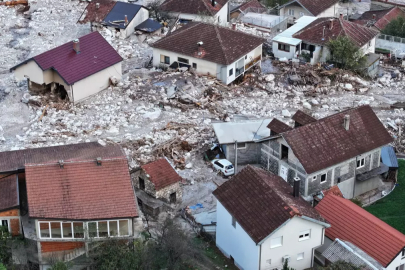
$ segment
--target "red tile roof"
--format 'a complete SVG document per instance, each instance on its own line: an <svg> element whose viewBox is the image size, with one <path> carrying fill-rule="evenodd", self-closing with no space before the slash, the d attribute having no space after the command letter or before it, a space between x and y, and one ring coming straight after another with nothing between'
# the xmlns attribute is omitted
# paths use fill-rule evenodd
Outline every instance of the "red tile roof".
<svg viewBox="0 0 405 270"><path fill-rule="evenodd" d="M326 45L331 39L335 39L340 36L345 36L352 40L356 46L361 47L367 43L375 37L378 33L377 31L343 19L339 18L329 17L324 18L319 18L314 21L300 31L293 35L294 38L300 39L307 43L319 45ZM333 27L330 29L330 25L333 21Z"/></svg>
<svg viewBox="0 0 405 270"><path fill-rule="evenodd" d="M327 195L315 208L332 226L326 229L325 235L332 240L338 239L350 242L364 251L384 266L387 267L391 262L405 246L405 236L401 233L384 222L350 201L333 195Z"/></svg>
<svg viewBox="0 0 405 270"><path fill-rule="evenodd" d="M308 174L321 170L357 156L392 142L393 140L370 106L367 105L347 110L294 129L281 134L288 144ZM343 125L345 115L350 115L350 123L349 130L346 130Z"/></svg>
<svg viewBox="0 0 405 270"><path fill-rule="evenodd" d="M163 38L153 44L152 47L178 53L181 54L224 65L228 65L234 62L264 43L265 40L261 38L227 28L209 24L195 22L191 22ZM198 47L197 43L201 41L203 42L202 48L203 52L202 55L198 55Z"/></svg>
<svg viewBox="0 0 405 270"><path fill-rule="evenodd" d="M282 7L284 7L289 5L293 3L298 3L306 9L315 16L319 15L321 13L333 5L339 2L339 0L293 0L281 6Z"/></svg>
<svg viewBox="0 0 405 270"><path fill-rule="evenodd" d="M377 29L382 30L393 20L399 17L401 17L405 18L405 13L403 10L396 6L397 7L394 7L382 10L367 11L365 12L356 20L354 22L364 26L369 26L374 25ZM374 14L377 17L373 18Z"/></svg>
<svg viewBox="0 0 405 270"><path fill-rule="evenodd" d="M291 130L292 130L292 128L286 124L279 120L275 118L268 124L267 128L268 128L272 131L278 134L279 133L285 132Z"/></svg>
<svg viewBox="0 0 405 270"><path fill-rule="evenodd" d="M19 206L19 200L17 182L17 176L15 173L14 175L6 176L1 176L0 174L0 211L11 209Z"/></svg>
<svg viewBox="0 0 405 270"><path fill-rule="evenodd" d="M111 145L103 146L96 142L91 142L89 143L83 143L67 145L38 148L36 148L12 151L0 152L0 172L14 172L18 170L22 170L25 168L25 164L30 163L41 163L56 162L60 160L81 160L96 159L97 157L106 158L126 157L126 156L122 149L119 145Z"/></svg>
<svg viewBox="0 0 405 270"><path fill-rule="evenodd" d="M327 190L322 191L325 197L326 196L329 194L332 194L336 196L338 196L342 198L344 198L344 197L341 191L337 185L335 186L334 186Z"/></svg>
<svg viewBox="0 0 405 270"><path fill-rule="evenodd" d="M231 179L223 184L212 193L218 200L235 219L255 243L259 243L285 222L296 216L306 216L322 222L324 221L315 209L310 204L300 197L294 197L292 194L292 187L282 178L262 169L248 165Z"/></svg>
<svg viewBox="0 0 405 270"><path fill-rule="evenodd" d="M164 157L155 161L142 166L141 167L149 177L150 181L155 185L155 190L159 190L170 185L181 181L181 178L174 169Z"/></svg>
<svg viewBox="0 0 405 270"><path fill-rule="evenodd" d="M217 3L214 8L211 0L166 0L161 4L160 9L167 12L173 12L187 14L209 15L214 16L223 6L227 4L228 0L218 0L214 1Z"/></svg>
<svg viewBox="0 0 405 270"><path fill-rule="evenodd" d="M76 53L73 49L73 41L67 43L58 47L36 56L25 61L10 69L13 70L29 61L34 60L43 71L50 69L55 70L63 79L68 85L73 85L72 84L122 61L121 57L109 43L103 38L99 32L94 32L79 38L80 44L80 53Z"/></svg>
<svg viewBox="0 0 405 270"><path fill-rule="evenodd" d="M92 22L101 23L106 16L112 9L116 3L116 1L112 0L96 0L98 1L93 1L89 3L86 7L85 12L85 16L81 21L79 18L79 23L85 24L84 23ZM97 10L96 6L97 2L99 4L99 8Z"/></svg>
<svg viewBox="0 0 405 270"><path fill-rule="evenodd" d="M293 120L301 125L305 125L314 122L318 121L317 120L311 116L300 110L297 110L297 111L292 117Z"/></svg>
<svg viewBox="0 0 405 270"><path fill-rule="evenodd" d="M116 218L133 217L138 216L136 205L136 200L132 186L126 158L119 158L115 159L102 159L102 165L98 166L95 160L79 161L64 161L64 165L61 169L58 163L36 164L26 164L26 179L29 216L33 218L48 218L68 220L90 220Z"/></svg>
<svg viewBox="0 0 405 270"><path fill-rule="evenodd" d="M237 8L235 10L245 11L251 8L260 9L266 10L265 6L261 4L258 0L251 0L241 5Z"/></svg>

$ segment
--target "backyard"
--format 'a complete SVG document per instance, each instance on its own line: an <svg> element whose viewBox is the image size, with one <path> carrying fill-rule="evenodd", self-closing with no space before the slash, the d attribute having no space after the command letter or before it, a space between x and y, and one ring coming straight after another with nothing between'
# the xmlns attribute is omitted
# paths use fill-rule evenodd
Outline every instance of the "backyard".
<svg viewBox="0 0 405 270"><path fill-rule="evenodd" d="M386 197L378 201L374 204L364 209L403 233L405 234L405 207L404 209L405 201L405 160L398 160L399 164L398 181L397 185L393 191Z"/></svg>

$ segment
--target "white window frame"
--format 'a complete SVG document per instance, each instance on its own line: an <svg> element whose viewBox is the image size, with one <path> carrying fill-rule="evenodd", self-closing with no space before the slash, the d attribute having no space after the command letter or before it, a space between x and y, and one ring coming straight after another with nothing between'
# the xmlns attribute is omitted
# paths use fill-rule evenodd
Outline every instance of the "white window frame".
<svg viewBox="0 0 405 270"><path fill-rule="evenodd" d="M297 256L297 262L299 260L303 260L304 258L304 252L300 253L298 253Z"/></svg>
<svg viewBox="0 0 405 270"><path fill-rule="evenodd" d="M288 15L290 16L294 16L294 10L292 9L288 9Z"/></svg>
<svg viewBox="0 0 405 270"><path fill-rule="evenodd" d="M307 240L311 238L311 230L304 230L306 231L301 231L299 235L298 241L303 241Z"/></svg>
<svg viewBox="0 0 405 270"><path fill-rule="evenodd" d="M317 179L317 175L312 176L312 179L310 180L315 181Z"/></svg>
<svg viewBox="0 0 405 270"><path fill-rule="evenodd" d="M269 260L266 260L266 263L269 265L271 265L271 259L267 259Z"/></svg>
<svg viewBox="0 0 405 270"><path fill-rule="evenodd" d="M243 143L236 143L236 146L238 150L241 149L246 149L247 147L247 143L245 142ZM244 146L243 147L239 147L238 144L244 144Z"/></svg>
<svg viewBox="0 0 405 270"><path fill-rule="evenodd" d="M111 238L122 237L126 237L130 236L130 224L129 219L121 219L117 220L100 220L96 221L86 222L86 227L88 232L89 238L98 238L96 239L105 238ZM98 223L100 222L107 222L107 228L108 236L106 237L99 237L99 227ZM126 235L120 235L119 221L127 221L128 223L128 234ZM95 237L90 237L88 225L88 223L96 223L97 236ZM111 236L110 233L110 222L112 222L115 221L117 222L117 227L118 235L116 236Z"/></svg>
<svg viewBox="0 0 405 270"><path fill-rule="evenodd" d="M85 222L79 221L38 221L38 235L39 239L83 239L86 237L81 238L77 237L74 237L74 234L73 223L79 223L79 222L83 223L83 236L85 235L84 230ZM57 223L59 222L60 224L61 234L61 238L53 238L52 235L51 231L51 227L50 223ZM64 237L63 234L63 229L62 224L65 223L70 223L71 225L70 230L71 228L71 231L72 237ZM44 224L47 223L48 225L49 237L42 237L41 234L40 224Z"/></svg>
<svg viewBox="0 0 405 270"><path fill-rule="evenodd" d="M327 173L323 173L325 174L321 174L320 179L320 183L322 184L327 183ZM325 175L325 179L326 180L322 181L322 176Z"/></svg>
<svg viewBox="0 0 405 270"><path fill-rule="evenodd" d="M365 165L365 158L366 157L362 158L356 160L356 169L359 169L364 167ZM358 167L358 163L357 165L358 161L360 165Z"/></svg>
<svg viewBox="0 0 405 270"><path fill-rule="evenodd" d="M270 247L271 249L276 248L283 246L283 236L279 236L281 237L277 237L270 239ZM280 239L281 244L273 245L272 244L272 240L277 240L275 239Z"/></svg>

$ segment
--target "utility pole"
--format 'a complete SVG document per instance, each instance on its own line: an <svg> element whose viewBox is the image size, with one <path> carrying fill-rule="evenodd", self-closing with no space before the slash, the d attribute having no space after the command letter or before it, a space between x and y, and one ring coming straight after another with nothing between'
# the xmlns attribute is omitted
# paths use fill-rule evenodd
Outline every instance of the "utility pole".
<svg viewBox="0 0 405 270"><path fill-rule="evenodd" d="M237 149L237 142L235 139L235 175L237 172L237 153L238 155L237 151L238 147Z"/></svg>

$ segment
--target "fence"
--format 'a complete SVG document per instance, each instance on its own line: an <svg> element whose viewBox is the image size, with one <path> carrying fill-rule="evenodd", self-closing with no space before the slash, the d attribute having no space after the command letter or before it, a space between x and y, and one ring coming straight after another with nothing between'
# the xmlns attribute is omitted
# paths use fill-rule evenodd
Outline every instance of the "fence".
<svg viewBox="0 0 405 270"><path fill-rule="evenodd" d="M380 34L376 40L376 48L380 48L382 49L389 50L391 54L398 58L402 58L405 51L405 38L382 34Z"/></svg>
<svg viewBox="0 0 405 270"><path fill-rule="evenodd" d="M279 18L272 19L276 16L275 15L261 14L255 14L255 17L243 16L241 19L242 22L266 28L273 28L281 24L289 18L282 16L277 16Z"/></svg>
<svg viewBox="0 0 405 270"><path fill-rule="evenodd" d="M405 45L405 38L398 37L389 35L381 34L378 37L378 39L386 40L388 41L400 43L404 43Z"/></svg>

